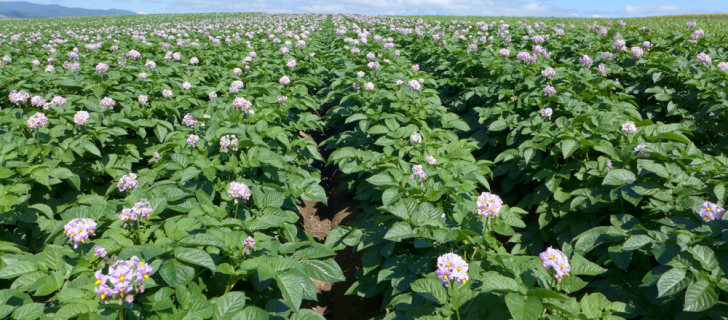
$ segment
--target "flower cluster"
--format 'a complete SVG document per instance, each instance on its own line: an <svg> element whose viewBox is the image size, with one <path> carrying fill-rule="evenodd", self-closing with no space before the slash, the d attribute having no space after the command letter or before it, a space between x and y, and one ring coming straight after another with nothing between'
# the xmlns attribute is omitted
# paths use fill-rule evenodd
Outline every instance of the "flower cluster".
<svg viewBox="0 0 728 320"><path fill-rule="evenodd" d="M184 117L182 121L184 125L191 128L198 124L198 120L193 116L191 114L187 113Z"/></svg>
<svg viewBox="0 0 728 320"><path fill-rule="evenodd" d="M712 61L711 57L703 52L702 52L698 54L697 53L696 59L700 62L706 65L709 65Z"/></svg>
<svg viewBox="0 0 728 320"><path fill-rule="evenodd" d="M476 203L477 207L478 215L484 217L494 218L498 216L503 206L503 202L501 198L497 195L487 192L483 192L478 198Z"/></svg>
<svg viewBox="0 0 728 320"><path fill-rule="evenodd" d="M100 298L102 302L107 302L118 297L120 305L122 303L121 299L125 298L128 303L133 302L133 296L128 294L133 290L136 292L144 292L144 287L143 282L150 277L153 270L152 266L139 260L138 256L133 256L128 260L117 260L109 266L107 274L103 274L103 268L95 272L96 284L95 292Z"/></svg>
<svg viewBox="0 0 728 320"><path fill-rule="evenodd" d="M555 278L560 282L564 275L569 276L571 269L568 259L564 253L557 249L554 249L550 246L546 251L542 252L539 256L541 265L545 269L551 274L553 269Z"/></svg>
<svg viewBox="0 0 728 320"><path fill-rule="evenodd" d="M626 134L631 134L633 135L637 133L637 129L634 123L630 121L629 121L622 124L622 128L621 130L623 134L628 135Z"/></svg>
<svg viewBox="0 0 728 320"><path fill-rule="evenodd" d="M465 284L469 279L467 273L469 269L469 264L462 259L459 255L452 253L446 253L437 258L437 269L435 273L442 283L447 287L453 281L457 283Z"/></svg>
<svg viewBox="0 0 728 320"><path fill-rule="evenodd" d="M644 51L642 48L638 47L632 47L631 50L631 52L634 57L639 59L639 58L643 56L644 52Z"/></svg>
<svg viewBox="0 0 728 320"><path fill-rule="evenodd" d="M374 84L371 82L369 82L364 85L364 89L367 91L372 91L374 88Z"/></svg>
<svg viewBox="0 0 728 320"><path fill-rule="evenodd" d="M605 77L607 76L606 69L606 65L604 64L599 64L598 67L598 72L600 76Z"/></svg>
<svg viewBox="0 0 728 320"><path fill-rule="evenodd" d="M227 135L220 138L220 145L224 152L228 152L228 147L231 147L233 151L237 151L238 149L238 138L234 135Z"/></svg>
<svg viewBox="0 0 728 320"><path fill-rule="evenodd" d="M25 103L30 97L29 93L23 90L19 91L18 91L13 90L9 95L9 100L17 105L21 103Z"/></svg>
<svg viewBox="0 0 728 320"><path fill-rule="evenodd" d="M422 136L418 133L416 132L411 135L409 140L413 143L420 143L422 140Z"/></svg>
<svg viewBox="0 0 728 320"><path fill-rule="evenodd" d="M647 147L644 145L639 145L633 149L635 150L633 151L638 152L637 157L639 158L643 158L648 157L648 154L641 150Z"/></svg>
<svg viewBox="0 0 728 320"><path fill-rule="evenodd" d="M544 118L548 117L550 121L553 112L552 108L544 108L539 111L541 117Z"/></svg>
<svg viewBox="0 0 728 320"><path fill-rule="evenodd" d="M285 76L281 77L279 81L281 85L286 85L290 84L291 81L290 81L289 77Z"/></svg>
<svg viewBox="0 0 728 320"><path fill-rule="evenodd" d="M511 56L510 55L510 51L507 49L504 48L499 50L499 55L505 57Z"/></svg>
<svg viewBox="0 0 728 320"><path fill-rule="evenodd" d="M137 175L133 173L130 172L128 175L124 175L119 181L117 185L117 187L120 192L128 190L133 190L138 186Z"/></svg>
<svg viewBox="0 0 728 320"><path fill-rule="evenodd" d="M116 103L114 100L108 97L104 97L100 102L100 103L104 109L108 108L112 110Z"/></svg>
<svg viewBox="0 0 728 320"><path fill-rule="evenodd" d="M416 80L410 80L408 83L408 87L413 90L418 91L420 90L421 86L421 84Z"/></svg>
<svg viewBox="0 0 728 320"><path fill-rule="evenodd" d="M135 221L139 221L150 216L153 210L150 203L148 199L144 198L137 202L130 208L123 208L122 212L118 216L119 220L123 222L128 222L133 225ZM126 228L126 223L124 225Z"/></svg>
<svg viewBox="0 0 728 320"><path fill-rule="evenodd" d="M296 60L294 59L289 59L286 65L291 69L294 69L297 65Z"/></svg>
<svg viewBox="0 0 728 320"><path fill-rule="evenodd" d="M550 86L546 86L543 90L544 94L547 96L551 96L556 93L556 91L554 87Z"/></svg>
<svg viewBox="0 0 728 320"><path fill-rule="evenodd" d="M196 147L199 140L200 139L199 136L198 136L194 134L190 134L190 135L186 141L189 146Z"/></svg>
<svg viewBox="0 0 728 320"><path fill-rule="evenodd" d="M163 90L163 96L168 99L172 97L173 95L172 91L168 89L164 89L166 90Z"/></svg>
<svg viewBox="0 0 728 320"><path fill-rule="evenodd" d="M526 52L519 52L517 56L517 60L520 61L527 63L536 63L537 59L537 57L536 56L532 56L530 53Z"/></svg>
<svg viewBox="0 0 728 320"><path fill-rule="evenodd" d="M108 64L100 63L96 65L95 69L97 73L104 73L108 72L109 68Z"/></svg>
<svg viewBox="0 0 728 320"><path fill-rule="evenodd" d="M60 96L56 96L51 100L50 104L57 107L62 107L66 105L67 104L67 100L64 98Z"/></svg>
<svg viewBox="0 0 728 320"><path fill-rule="evenodd" d="M71 243L76 249L80 243L84 243L86 239L88 239L90 235L94 235L94 231L97 225L95 221L91 219L87 218L75 218L67 223L64 227L64 233L71 242Z"/></svg>
<svg viewBox="0 0 728 320"><path fill-rule="evenodd" d="M548 79L553 79L553 78L555 75L556 74L554 69L550 67L549 67L541 71L542 76Z"/></svg>
<svg viewBox="0 0 728 320"><path fill-rule="evenodd" d="M626 51L627 49L626 45L626 41L621 39L615 41L612 46L612 51L617 52Z"/></svg>
<svg viewBox="0 0 728 320"><path fill-rule="evenodd" d="M252 106L252 103L244 98L241 97L237 97L232 104L233 108L237 110L241 110L245 112L248 112Z"/></svg>
<svg viewBox="0 0 728 320"><path fill-rule="evenodd" d="M242 250L243 253L250 256L251 252L256 250L255 245L257 243L252 236L248 236L244 241L244 247Z"/></svg>
<svg viewBox="0 0 728 320"><path fill-rule="evenodd" d="M433 156L428 156L426 159L427 163L431 165L436 165L437 163L437 161L435 157Z"/></svg>
<svg viewBox="0 0 728 320"><path fill-rule="evenodd" d="M278 96L277 99L279 103L287 102L288 98L287 96Z"/></svg>
<svg viewBox="0 0 728 320"><path fill-rule="evenodd" d="M411 176L412 179L417 179L415 178L422 180L426 179L427 175L422 168L422 165L413 165L412 170L413 174Z"/></svg>
<svg viewBox="0 0 728 320"><path fill-rule="evenodd" d="M707 201L702 204L701 208L700 215L705 221L709 221L720 220L725 212L725 209L722 208L713 203Z"/></svg>
<svg viewBox="0 0 728 320"><path fill-rule="evenodd" d="M238 204L238 198L242 198L241 200L245 203L248 201L251 195L249 187L243 183L231 182L229 186L228 193L229 197L233 198L235 204Z"/></svg>
<svg viewBox="0 0 728 320"><path fill-rule="evenodd" d="M139 103L143 105L148 101L148 96L144 95L139 95L138 100Z"/></svg>
<svg viewBox="0 0 728 320"><path fill-rule="evenodd" d="M98 256L98 257L103 259L104 258L107 256L107 252L106 252L105 248L96 246L94 249L94 256Z"/></svg>
<svg viewBox="0 0 728 320"><path fill-rule="evenodd" d="M584 66L588 68L592 67L593 61L588 55L583 55L583 57L579 59L579 62Z"/></svg>
<svg viewBox="0 0 728 320"><path fill-rule="evenodd" d="M86 111L80 110L82 111L78 111L74 116L74 123L76 123L78 125L85 125L88 121L90 116L88 112Z"/></svg>
<svg viewBox="0 0 728 320"><path fill-rule="evenodd" d="M48 123L48 119L43 113L37 112L36 114L32 116L27 120L27 124L30 128L32 130L36 129L39 127L45 127Z"/></svg>

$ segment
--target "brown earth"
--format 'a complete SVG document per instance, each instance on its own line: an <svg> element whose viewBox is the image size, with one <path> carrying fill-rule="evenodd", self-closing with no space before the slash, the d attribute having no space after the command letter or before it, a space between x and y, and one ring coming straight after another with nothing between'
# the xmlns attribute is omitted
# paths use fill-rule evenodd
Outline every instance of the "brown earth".
<svg viewBox="0 0 728 320"><path fill-rule="evenodd" d="M361 257L355 253L349 247L335 254L334 259L341 268L347 280L345 282L329 283L313 279L317 292L318 301L304 301L301 307L310 309L322 315L327 319L338 319L365 320L381 314L380 309L382 301L382 296L371 299L365 299L355 295L345 295L345 293L356 280L354 274L362 266ZM338 226L347 224L352 221L359 212L359 204L352 194L345 194L337 191L340 181L340 172L335 164L325 166L324 162L316 162L312 165L321 171L322 178L321 185L326 191L328 206L317 202L303 200L302 205L297 206L303 218L299 221L306 232L319 242L323 243L330 230ZM310 135L304 132L300 132L301 136L312 139L319 143L327 138L329 134L317 132ZM330 154L331 150L318 149L326 160Z"/></svg>

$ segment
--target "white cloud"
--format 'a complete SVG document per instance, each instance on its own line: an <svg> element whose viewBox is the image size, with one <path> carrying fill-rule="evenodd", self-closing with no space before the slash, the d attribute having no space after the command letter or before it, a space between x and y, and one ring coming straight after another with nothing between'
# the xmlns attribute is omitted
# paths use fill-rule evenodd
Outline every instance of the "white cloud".
<svg viewBox="0 0 728 320"><path fill-rule="evenodd" d="M147 13L140 11L136 13L142 15Z"/></svg>
<svg viewBox="0 0 728 320"><path fill-rule="evenodd" d="M625 13L632 15L637 14L647 14L645 13L654 14L662 13L669 14L678 14L683 13L687 10L679 6L675 5L666 5L660 6L656 5L650 6L639 6L625 5Z"/></svg>
<svg viewBox="0 0 728 320"><path fill-rule="evenodd" d="M593 18L605 18L606 16L599 14L594 14L590 17Z"/></svg>

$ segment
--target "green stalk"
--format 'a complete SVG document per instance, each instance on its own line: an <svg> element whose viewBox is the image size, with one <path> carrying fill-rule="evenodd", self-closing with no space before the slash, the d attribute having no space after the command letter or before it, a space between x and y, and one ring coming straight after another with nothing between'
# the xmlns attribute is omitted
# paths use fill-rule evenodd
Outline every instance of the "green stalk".
<svg viewBox="0 0 728 320"><path fill-rule="evenodd" d="M456 284L451 283L450 288L451 293L453 301L453 305L457 316L458 320L460 320L459 310L458 305L457 299L454 290L454 285Z"/></svg>

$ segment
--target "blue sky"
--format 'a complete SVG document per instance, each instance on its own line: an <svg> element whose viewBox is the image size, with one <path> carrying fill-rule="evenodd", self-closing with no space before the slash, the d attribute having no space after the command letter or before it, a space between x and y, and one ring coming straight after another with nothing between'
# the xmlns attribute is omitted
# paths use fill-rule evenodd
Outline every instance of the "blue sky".
<svg viewBox="0 0 728 320"><path fill-rule="evenodd" d="M392 14L405 15L434 14L450 15L517 16L595 17L631 17L657 15L701 13L728 13L728 0L706 0L688 1L666 0L635 0L631 1L617 0L598 1L568 0L392 0L246 0L239 1L219 0L33 0L25 0L30 2L42 4L57 4L70 7L79 7L93 9L124 9L146 14L161 13L228 12L239 12L250 11L276 13L305 13L309 12L328 13Z"/></svg>

